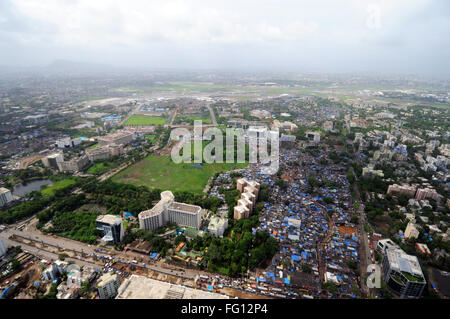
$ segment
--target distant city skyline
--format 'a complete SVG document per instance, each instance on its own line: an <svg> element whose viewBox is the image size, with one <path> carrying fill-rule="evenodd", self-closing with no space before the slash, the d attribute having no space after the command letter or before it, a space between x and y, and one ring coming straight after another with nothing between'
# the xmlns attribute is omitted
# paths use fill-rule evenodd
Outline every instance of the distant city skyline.
<svg viewBox="0 0 450 319"><path fill-rule="evenodd" d="M85 0L65 1L5 0L0 3L0 65L12 67L31 67L48 65L57 59L88 63L98 63L130 68L245 69L340 73L355 72L378 72L392 74L418 74L430 76L450 77L450 44L448 33L450 26L450 3L445 0L404 0L388 1L384 0L312 1L224 1L220 2L190 1L147 1L139 0L121 1L105 0L89 1Z"/></svg>

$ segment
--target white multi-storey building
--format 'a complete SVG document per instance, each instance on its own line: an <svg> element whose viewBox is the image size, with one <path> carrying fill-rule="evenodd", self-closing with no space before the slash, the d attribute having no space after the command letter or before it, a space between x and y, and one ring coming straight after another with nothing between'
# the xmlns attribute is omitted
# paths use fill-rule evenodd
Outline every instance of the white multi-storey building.
<svg viewBox="0 0 450 319"><path fill-rule="evenodd" d="M210 222L208 226L208 231L218 237L222 238L224 233L228 226L228 222L226 218L213 217L210 221Z"/></svg>
<svg viewBox="0 0 450 319"><path fill-rule="evenodd" d="M118 275L116 274L106 273L99 279L96 285L99 293L99 298L102 299L109 299L114 298L117 294L118 289L120 285L120 279Z"/></svg>
<svg viewBox="0 0 450 319"><path fill-rule="evenodd" d="M58 148L63 149L74 148L81 144L82 142L80 138L76 138L72 139L69 137L55 141L55 147Z"/></svg>
<svg viewBox="0 0 450 319"><path fill-rule="evenodd" d="M50 265L42 272L42 274L43 278L48 281L52 281L55 279L58 272L58 269L56 265L54 264Z"/></svg>
<svg viewBox="0 0 450 319"><path fill-rule="evenodd" d="M0 239L0 257L4 256L6 253L8 249L8 246L6 242L1 238Z"/></svg>
<svg viewBox="0 0 450 319"><path fill-rule="evenodd" d="M12 195L11 191L5 188L0 188L0 207L1 207L5 205L14 200L12 196Z"/></svg>
<svg viewBox="0 0 450 319"><path fill-rule="evenodd" d="M419 263L417 256L408 255L400 249L387 249L384 254L382 264L382 268L385 282L390 289L401 298L420 298L427 284Z"/></svg>
<svg viewBox="0 0 450 319"><path fill-rule="evenodd" d="M237 188L241 193L241 199L238 200L238 205L235 206L234 211L234 219L244 219L248 218L256 203L258 196L260 188L260 184L254 181L248 181L243 178L237 180Z"/></svg>
<svg viewBox="0 0 450 319"><path fill-rule="evenodd" d="M187 204L174 202L174 197L173 193L169 191L161 192L161 199L152 209L141 212L138 216L141 229L148 231L154 230L164 225L169 222L175 223L181 226L185 226L199 229L201 224L201 207Z"/></svg>
<svg viewBox="0 0 450 319"><path fill-rule="evenodd" d="M99 146L103 146L111 144L121 145L125 145L131 142L134 138L134 134L132 131L122 130L111 134L104 136L98 138Z"/></svg>

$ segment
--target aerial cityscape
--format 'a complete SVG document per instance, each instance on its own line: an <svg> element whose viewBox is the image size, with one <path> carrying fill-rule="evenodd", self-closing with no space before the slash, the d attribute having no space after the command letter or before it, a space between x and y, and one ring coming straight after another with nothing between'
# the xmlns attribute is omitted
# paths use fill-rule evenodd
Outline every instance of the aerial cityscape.
<svg viewBox="0 0 450 319"><path fill-rule="evenodd" d="M182 58L172 65L155 53L161 64L137 66L114 62L115 50L102 61L88 58L83 50L78 59L62 50L40 58L45 47L15 56L0 52L0 185L0 299L234 299L250 300L311 299L448 299L450 295L450 61L448 35L442 34L442 65L430 54L429 73L419 61L426 56L413 56L419 68L404 72L408 62L390 72L384 67L353 68L348 60L334 70L329 59L322 68L289 67L289 58L265 69L257 63L267 57L262 53L246 68L248 49L234 67L225 64L188 65ZM33 21L48 17L31 2L9 0L0 5L0 32L22 15ZM35 42L0 43L0 48L34 48ZM73 35L73 42L87 30L69 27L57 32ZM388 18L400 8L378 1ZM143 35L170 51L156 33ZM49 0L45 6L66 11L65 5ZM437 14L446 27L450 26L449 12ZM173 15L162 18L170 22L180 14L175 0ZM90 6L81 0L77 9L83 21L83 8ZM287 39L273 41L300 41L281 28ZM20 31L29 36L41 29ZM423 1L415 1L415 9L422 9ZM430 9L442 4L438 1L430 1ZM187 46L186 57L196 53ZM255 37L251 22L247 32ZM48 50L59 42L52 38ZM136 8L148 5L136 0Z"/></svg>

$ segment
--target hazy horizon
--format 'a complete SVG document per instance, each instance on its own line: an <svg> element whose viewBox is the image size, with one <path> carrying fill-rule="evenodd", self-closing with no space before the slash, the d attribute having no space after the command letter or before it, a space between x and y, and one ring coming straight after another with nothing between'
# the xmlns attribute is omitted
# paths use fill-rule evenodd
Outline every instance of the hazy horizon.
<svg viewBox="0 0 450 319"><path fill-rule="evenodd" d="M137 0L123 1L105 0L89 1L85 0L65 1L5 0L0 3L0 65L12 67L40 67L49 65L58 60L107 65L123 68L168 69L213 69L345 73L415 74L450 78L450 43L448 35L450 28L450 2L443 0L399 0L393 1L377 0L363 1L359 0L335 1L330 0L308 1L228 1L224 2L198 1L149 1Z"/></svg>

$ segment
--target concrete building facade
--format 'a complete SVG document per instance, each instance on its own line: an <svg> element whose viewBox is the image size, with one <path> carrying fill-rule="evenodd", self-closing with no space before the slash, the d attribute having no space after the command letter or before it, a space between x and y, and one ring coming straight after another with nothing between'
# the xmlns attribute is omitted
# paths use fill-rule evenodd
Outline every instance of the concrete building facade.
<svg viewBox="0 0 450 319"><path fill-rule="evenodd" d="M234 209L234 219L244 219L248 218L254 207L256 203L259 193L260 188L260 184L254 181L248 181L243 178L237 179L236 187L241 193L241 199L239 199L237 204Z"/></svg>
<svg viewBox="0 0 450 319"><path fill-rule="evenodd" d="M412 239L417 239L420 233L418 229L417 229L415 224L411 222L407 224L407 226L404 233L404 237L407 239L414 238Z"/></svg>
<svg viewBox="0 0 450 319"><path fill-rule="evenodd" d="M90 162L87 156L84 155L79 157L72 159L68 161L60 162L58 166L59 166L60 171L66 172L65 171L74 173L79 171Z"/></svg>
<svg viewBox="0 0 450 319"><path fill-rule="evenodd" d="M382 269L385 281L390 290L392 291L401 298L411 299L420 298L427 283L422 272L419 262L416 256L408 255L400 249L387 249L383 257L382 265Z"/></svg>
<svg viewBox="0 0 450 319"><path fill-rule="evenodd" d="M110 243L119 244L122 240L124 235L124 231L122 222L122 218L111 215L102 215L97 218L96 222L97 226L97 230L100 232L103 241Z"/></svg>
<svg viewBox="0 0 450 319"><path fill-rule="evenodd" d="M141 212L138 216L141 230L151 231L161 227L167 223L170 222L183 226L199 229L201 225L201 207L198 206L175 202L173 193L169 191L161 192L161 199L152 209Z"/></svg>
<svg viewBox="0 0 450 319"><path fill-rule="evenodd" d="M98 279L96 286L98 290L100 299L110 299L114 298L117 294L118 289L120 286L120 279L118 275L116 274L107 273Z"/></svg>
<svg viewBox="0 0 450 319"><path fill-rule="evenodd" d="M129 131L123 130L117 132L107 135L108 136L99 137L98 140L100 146L105 146L111 144L121 145L125 145L131 142L134 138L134 133Z"/></svg>
<svg viewBox="0 0 450 319"><path fill-rule="evenodd" d="M63 149L67 149L74 148L81 144L82 142L80 138L76 138L72 139L69 137L68 138L64 138L56 141L55 143L55 147L58 148Z"/></svg>
<svg viewBox="0 0 450 319"><path fill-rule="evenodd" d="M210 221L208 227L208 231L218 237L222 238L225 231L228 227L228 221L226 218L212 217Z"/></svg>
<svg viewBox="0 0 450 319"><path fill-rule="evenodd" d="M8 246L4 239L0 238L0 257L3 257L6 253L8 249Z"/></svg>
<svg viewBox="0 0 450 319"><path fill-rule="evenodd" d="M97 148L86 150L86 154L91 162L93 162L97 160L107 159L113 156L115 156L120 155L124 153L124 150L122 145L110 144L110 145L95 147Z"/></svg>
<svg viewBox="0 0 450 319"><path fill-rule="evenodd" d="M2 207L13 201L14 199L10 190L7 189L2 187L1 189L0 187L0 207Z"/></svg>
<svg viewBox="0 0 450 319"><path fill-rule="evenodd" d="M59 166L61 162L64 162L64 158L63 154L59 153L54 153L42 159L42 162L45 167L52 168L56 170L59 170Z"/></svg>
<svg viewBox="0 0 450 319"><path fill-rule="evenodd" d="M399 195L406 195L409 197L414 197L414 196L416 192L416 187L408 185L401 185L393 184L388 187L387 194L391 195L391 194L395 193Z"/></svg>

